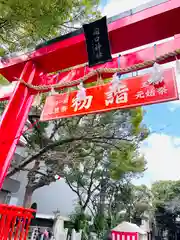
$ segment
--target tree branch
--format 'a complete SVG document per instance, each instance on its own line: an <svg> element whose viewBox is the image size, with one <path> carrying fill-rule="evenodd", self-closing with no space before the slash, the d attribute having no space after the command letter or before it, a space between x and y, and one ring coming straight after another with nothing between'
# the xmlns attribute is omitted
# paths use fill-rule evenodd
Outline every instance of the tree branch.
<svg viewBox="0 0 180 240"><path fill-rule="evenodd" d="M7 22L7 18L6 20L1 19L0 26L0 28L3 28Z"/></svg>
<svg viewBox="0 0 180 240"><path fill-rule="evenodd" d="M29 121L31 122L32 126L34 126L35 129L37 133L39 140L40 144L40 148L42 148L44 144L43 143L43 138L42 133L36 125L34 121L32 116L29 116Z"/></svg>
<svg viewBox="0 0 180 240"><path fill-rule="evenodd" d="M70 26L68 26L64 24L62 24L60 25L66 28L78 30L81 29L76 27Z"/></svg>
<svg viewBox="0 0 180 240"><path fill-rule="evenodd" d="M22 135L28 144L32 147L33 147L33 145L31 141L29 141L29 140L25 134Z"/></svg>
<svg viewBox="0 0 180 240"><path fill-rule="evenodd" d="M60 127L63 126L62 122L60 121L59 123L55 124L54 123L54 128L51 135L50 136L51 141L52 140Z"/></svg>
<svg viewBox="0 0 180 240"><path fill-rule="evenodd" d="M91 173L90 178L90 182L89 187L87 193L87 197L85 202L83 206L84 211L85 210L90 200L91 196L91 195L95 190L94 188L92 192L91 190L93 183L94 173L97 167L99 162L97 161L95 161L94 167Z"/></svg>
<svg viewBox="0 0 180 240"><path fill-rule="evenodd" d="M46 174L41 172L37 170L33 170L33 172L36 172L34 173L44 176L48 176ZM31 169L26 168L22 169L22 171L28 172L32 170L32 169ZM61 175L61 177L62 177L62 176Z"/></svg>
<svg viewBox="0 0 180 240"><path fill-rule="evenodd" d="M92 141L92 142L96 140L96 139L113 140L123 140L128 141L125 139L123 139L119 137L115 138L111 137L85 137L85 139L83 136L75 138L77 137L61 140L54 143L49 144L40 150L35 154L25 159L25 161L18 166L12 170L7 174L7 177L10 177L21 170L37 158L41 156L43 154L50 150L54 149L56 147L64 144L71 143L75 141L81 141L79 140L88 141Z"/></svg>
<svg viewBox="0 0 180 240"><path fill-rule="evenodd" d="M73 188L71 183L69 182L68 178L66 178L66 182L72 191L76 193L79 199L79 202L82 207L82 202L81 195L80 195L78 190L75 190L75 188Z"/></svg>
<svg viewBox="0 0 180 240"><path fill-rule="evenodd" d="M33 192L37 189L38 189L47 185L49 185L49 182L48 184L43 181L39 181L39 182L35 184L31 187Z"/></svg>
<svg viewBox="0 0 180 240"><path fill-rule="evenodd" d="M43 148L37 153L25 159L25 161L18 166L7 174L7 177L9 177L13 175L24 168L25 167L33 161L39 157L43 154L50 150L51 150L56 147L60 145L62 145L66 143L72 143L70 142L81 140L81 138L73 138L71 139L67 139L58 141L54 143L49 144Z"/></svg>

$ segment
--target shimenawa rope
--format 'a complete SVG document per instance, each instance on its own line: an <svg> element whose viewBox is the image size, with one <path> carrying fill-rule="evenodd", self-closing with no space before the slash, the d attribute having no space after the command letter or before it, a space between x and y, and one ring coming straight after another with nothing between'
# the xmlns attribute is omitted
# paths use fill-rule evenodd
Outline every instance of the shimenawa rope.
<svg viewBox="0 0 180 240"><path fill-rule="evenodd" d="M27 86L27 87L40 92L41 91L54 89L70 87L76 85L81 84L79 83L87 81L90 78L94 76L100 75L103 73L127 73L145 68L150 67L152 67L155 62L160 63L170 57L175 57L180 54L180 49L177 49L173 51L165 54L158 57L154 60L145 61L142 63L136 64L126 68L100 68L92 71L82 77L78 79L67 83L68 82L61 82L56 84L48 85L34 85L26 82L22 79L18 79L20 82ZM71 70L75 68L68 68L66 71L70 71ZM65 72L65 70L62 70L62 71L59 72Z"/></svg>

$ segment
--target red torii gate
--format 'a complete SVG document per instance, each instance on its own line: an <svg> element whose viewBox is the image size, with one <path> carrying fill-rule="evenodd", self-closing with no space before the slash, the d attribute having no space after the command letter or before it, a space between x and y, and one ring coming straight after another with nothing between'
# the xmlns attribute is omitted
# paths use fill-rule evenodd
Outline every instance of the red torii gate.
<svg viewBox="0 0 180 240"><path fill-rule="evenodd" d="M0 73L10 81L20 78L27 82L36 85L48 85L61 80L66 76L67 81L81 77L84 73L84 67L71 71L60 74L58 79L54 78L53 82L49 80L48 73L57 71L60 69L64 69L87 62L87 55L84 34L80 31L68 35L50 42L33 52L17 57L9 59L5 59L0 62ZM161 55L174 50L180 47L180 38L178 35L180 32L180 26L177 20L180 13L180 0L168 0L151 8L148 8L131 15L112 21L108 26L109 35L112 53L113 54L144 45L153 42L173 36L175 36L175 39L157 46L157 55ZM28 116L34 97L36 93L19 82L16 87L3 114L0 124L0 188L2 185L19 139ZM125 55L121 57L121 66L126 67L149 60L154 59L154 48L148 48L137 52ZM117 67L117 58L111 62L100 66ZM171 56L165 62L174 60ZM87 67L85 71L91 71Z"/></svg>

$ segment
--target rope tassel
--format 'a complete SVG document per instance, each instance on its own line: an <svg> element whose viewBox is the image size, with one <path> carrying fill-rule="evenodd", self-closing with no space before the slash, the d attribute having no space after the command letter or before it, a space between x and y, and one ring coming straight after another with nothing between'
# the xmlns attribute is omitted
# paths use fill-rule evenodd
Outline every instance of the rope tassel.
<svg viewBox="0 0 180 240"><path fill-rule="evenodd" d="M77 93L77 101L82 101L86 99L86 90L83 86L83 85L82 81L78 86L78 90L79 89Z"/></svg>
<svg viewBox="0 0 180 240"><path fill-rule="evenodd" d="M152 75L151 73L151 77L148 81L150 85L151 84L155 85L163 82L164 77L163 76L163 71L161 65L159 65L159 64L155 62L153 66Z"/></svg>
<svg viewBox="0 0 180 240"><path fill-rule="evenodd" d="M101 75L99 71L97 69L97 85L103 85L104 83L104 82Z"/></svg>
<svg viewBox="0 0 180 240"><path fill-rule="evenodd" d="M32 106L37 107L39 107L41 105L42 95L39 93L35 96L33 104L32 105Z"/></svg>
<svg viewBox="0 0 180 240"><path fill-rule="evenodd" d="M163 62L170 57L175 57L180 54L180 49L176 49L175 51L169 52L156 58L156 60L150 60L139 63L126 68L100 68L99 67L98 72L103 73L111 73L113 74L118 72L122 74L140 70L146 68L154 66L153 67L153 72L150 82L157 82L157 77L152 78L155 75L154 72L156 72L161 80L162 82L162 75L163 75L161 70L155 71L160 68L158 63ZM84 82L93 77L97 75L97 70L92 70L83 77L79 78L79 79L68 82L63 82L63 81L56 84L50 85L34 85L26 82L22 79L19 79L15 78L29 88L30 88L37 91L45 91L58 88L64 88L69 87L80 84L82 82ZM70 68L72 69L68 69L69 71L75 68ZM63 72L67 72L64 70L60 71Z"/></svg>
<svg viewBox="0 0 180 240"><path fill-rule="evenodd" d="M113 76L111 83L111 87L110 87L112 92L115 93L118 91L118 88L120 84L120 79L117 73L116 72Z"/></svg>
<svg viewBox="0 0 180 240"><path fill-rule="evenodd" d="M176 70L177 74L180 74L180 62L176 57Z"/></svg>
<svg viewBox="0 0 180 240"><path fill-rule="evenodd" d="M49 96L57 95L59 93L55 91L54 87L52 87L50 93L49 91Z"/></svg>

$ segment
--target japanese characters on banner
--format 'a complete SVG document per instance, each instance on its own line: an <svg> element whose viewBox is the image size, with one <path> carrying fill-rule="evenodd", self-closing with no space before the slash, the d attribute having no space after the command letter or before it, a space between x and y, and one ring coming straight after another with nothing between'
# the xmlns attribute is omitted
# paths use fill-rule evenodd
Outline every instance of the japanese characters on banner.
<svg viewBox="0 0 180 240"><path fill-rule="evenodd" d="M104 112L116 109L120 109L131 108L139 106L164 102L176 100L178 99L178 93L177 89L175 76L174 69L168 69L164 71L164 81L158 85L152 85L148 83L149 77L150 79L150 74L130 78L121 80L117 90L114 92L112 92L111 83L105 84L100 86L96 86L86 89L86 97L84 100L80 101L77 100L77 91L47 97L44 108L41 115L41 121L46 121L55 119L87 114Z"/></svg>

